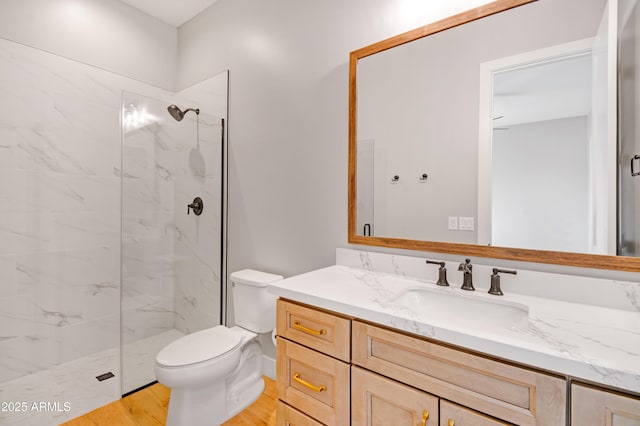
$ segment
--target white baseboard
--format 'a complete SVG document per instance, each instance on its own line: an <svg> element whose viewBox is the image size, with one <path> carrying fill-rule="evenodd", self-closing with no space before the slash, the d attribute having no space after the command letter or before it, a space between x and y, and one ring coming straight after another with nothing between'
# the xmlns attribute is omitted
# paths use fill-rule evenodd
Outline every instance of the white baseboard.
<svg viewBox="0 0 640 426"><path fill-rule="evenodd" d="M274 380L276 379L276 362L274 358L269 357L265 355L263 355L262 360L262 374Z"/></svg>

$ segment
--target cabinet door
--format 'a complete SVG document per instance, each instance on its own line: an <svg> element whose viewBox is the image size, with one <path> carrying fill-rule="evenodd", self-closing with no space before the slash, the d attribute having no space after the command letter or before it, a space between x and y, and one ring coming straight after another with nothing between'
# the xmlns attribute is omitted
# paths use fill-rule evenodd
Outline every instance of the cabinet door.
<svg viewBox="0 0 640 426"><path fill-rule="evenodd" d="M511 423L507 423L487 416L470 409L457 405L445 400L440 400L440 426L500 426L511 425Z"/></svg>
<svg viewBox="0 0 640 426"><path fill-rule="evenodd" d="M364 425L371 426L386 426L390 425L405 426L413 426L417 425L428 426L436 426L438 422L438 398L426 393L378 375L356 367L352 367L352 426Z"/></svg>
<svg viewBox="0 0 640 426"><path fill-rule="evenodd" d="M621 395L610 392L576 384L572 384L572 392L571 401L572 415L571 422L572 426L640 426L640 399L636 399L631 397Z"/></svg>
<svg viewBox="0 0 640 426"><path fill-rule="evenodd" d="M291 407L281 401L278 401L276 415L277 426L322 426L322 424Z"/></svg>

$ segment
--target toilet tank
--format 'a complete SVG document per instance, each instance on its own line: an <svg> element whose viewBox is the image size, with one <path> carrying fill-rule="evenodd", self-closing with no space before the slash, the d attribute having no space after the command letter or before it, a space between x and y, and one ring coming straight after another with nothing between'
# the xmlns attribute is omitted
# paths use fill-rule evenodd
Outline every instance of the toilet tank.
<svg viewBox="0 0 640 426"><path fill-rule="evenodd" d="M235 322L238 326L257 333L264 333L272 331L275 327L276 318L276 296L268 292L267 285L272 282L283 280L282 276L249 269L246 269L230 274L230 280L232 287Z"/></svg>

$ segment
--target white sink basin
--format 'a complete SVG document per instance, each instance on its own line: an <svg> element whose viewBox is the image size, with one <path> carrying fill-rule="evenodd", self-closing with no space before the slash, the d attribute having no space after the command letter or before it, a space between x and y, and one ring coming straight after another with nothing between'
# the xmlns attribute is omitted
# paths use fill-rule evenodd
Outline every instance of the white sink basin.
<svg viewBox="0 0 640 426"><path fill-rule="evenodd" d="M408 288L390 301L399 309L407 309L415 313L416 319L454 326L477 326L497 328L512 328L522 326L528 322L529 310L527 306L519 303L503 300L496 297L473 292L469 293L447 289L433 289L426 287Z"/></svg>

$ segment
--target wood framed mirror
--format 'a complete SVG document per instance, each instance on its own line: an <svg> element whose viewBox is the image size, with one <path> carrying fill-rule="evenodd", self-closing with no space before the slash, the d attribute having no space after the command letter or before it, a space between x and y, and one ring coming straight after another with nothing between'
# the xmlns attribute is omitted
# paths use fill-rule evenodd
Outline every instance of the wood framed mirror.
<svg viewBox="0 0 640 426"><path fill-rule="evenodd" d="M349 80L349 165L348 242L354 244L622 271L640 271L640 259L636 253L637 240L622 245L619 200L620 172L616 164L634 165L617 150L617 76L606 67L607 60L616 62L617 37L602 40L602 33L617 34L618 11L612 12L606 0L587 0L594 12L590 21L570 26L563 24L580 21L585 15L585 3L577 0L499 0L351 52ZM516 179L547 180L548 187L537 190L522 184L501 197L495 176L499 176L496 152L500 152L497 133L507 128L512 136L540 121L579 127L591 142L599 134L603 145L595 148L586 143L567 148L556 144L543 148L520 154L522 158L506 160L521 175L527 162L548 167L560 157L558 174L550 169L532 169L528 178L518 175ZM563 86L561 93L543 98L513 85L534 75L564 75L551 65L570 70L568 76L544 84L544 93L555 91L549 88ZM522 112L508 106L504 115L497 108L513 98L519 98L522 105L533 105L538 98L545 107L533 113L537 118L518 118ZM504 224L534 210L545 228L531 222L501 230ZM516 205L513 211L496 200L515 199L524 193L531 206ZM519 228L531 230L524 240L509 241L506 237L515 237ZM576 72L573 63L591 63L589 72ZM576 99L565 107L553 108L559 98ZM548 8L560 4L575 8L556 13ZM473 54L482 57L470 66L461 60ZM552 128L543 130L553 135L575 135ZM480 53L482 46L500 46L490 54ZM527 70L513 78L506 71ZM473 133L456 133L459 128L471 129ZM604 70L595 67L604 57ZM508 27L523 39L505 32ZM419 100L406 97L420 92ZM587 107L578 101L589 98ZM631 255L622 255L628 245ZM404 144L413 137L420 141ZM561 138L563 144L574 136ZM586 96L582 86L590 86ZM511 174L506 181L517 181ZM577 248L570 244L582 240ZM451 44L454 38L463 45ZM553 140L546 136L535 140ZM578 235L573 228L584 230ZM545 216L555 210L556 216ZM569 27L575 34L566 34ZM425 104L425 110L415 106Z"/></svg>

